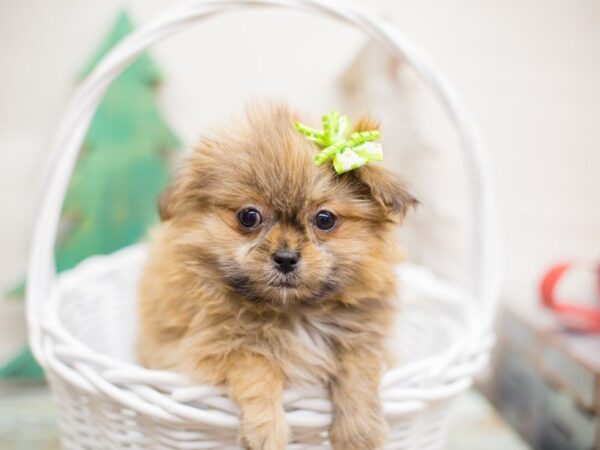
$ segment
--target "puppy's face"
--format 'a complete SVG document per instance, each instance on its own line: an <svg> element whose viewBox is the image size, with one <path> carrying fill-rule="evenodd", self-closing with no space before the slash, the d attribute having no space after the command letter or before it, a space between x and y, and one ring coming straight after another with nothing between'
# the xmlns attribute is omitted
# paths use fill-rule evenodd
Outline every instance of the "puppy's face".
<svg viewBox="0 0 600 450"><path fill-rule="evenodd" d="M293 116L283 106L252 111L242 128L226 130L205 141L192 153L183 171L161 198L160 213L163 221L169 222L177 237L173 243L184 255L185 265L200 276L208 270L230 289L249 301L282 305L297 303L320 303L339 295L368 276L378 276L373 272L390 270L394 257L390 236L392 223L399 221L414 200L390 174L378 167L366 167L340 176L327 164L317 168L312 160L318 149L292 129Z"/></svg>

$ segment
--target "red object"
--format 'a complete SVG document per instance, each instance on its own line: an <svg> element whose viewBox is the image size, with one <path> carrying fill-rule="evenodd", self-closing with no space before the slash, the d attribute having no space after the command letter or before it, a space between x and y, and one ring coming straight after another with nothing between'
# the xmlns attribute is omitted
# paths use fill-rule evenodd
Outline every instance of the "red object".
<svg viewBox="0 0 600 450"><path fill-rule="evenodd" d="M557 283L565 272L573 265L569 263L565 263L554 266L550 269L543 278L540 284L540 293L543 304L557 314L561 320L566 326L582 331L587 332L600 333L600 309L591 308L575 304L574 302L556 298L554 292ZM596 266L597 284L597 293L600 298L600 265Z"/></svg>

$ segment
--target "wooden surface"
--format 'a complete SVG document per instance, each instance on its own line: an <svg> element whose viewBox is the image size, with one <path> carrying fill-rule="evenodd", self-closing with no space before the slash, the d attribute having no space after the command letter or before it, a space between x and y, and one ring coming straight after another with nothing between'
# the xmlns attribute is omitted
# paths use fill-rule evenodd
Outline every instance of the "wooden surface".
<svg viewBox="0 0 600 450"><path fill-rule="evenodd" d="M490 403L477 391L471 390L460 400L449 432L447 450L527 450L531 449L502 419Z"/></svg>
<svg viewBox="0 0 600 450"><path fill-rule="evenodd" d="M56 420L56 411L47 388L39 384L14 384L0 383L0 450L56 450L60 449ZM490 405L481 395L471 390L459 403L449 436L448 450L525 450L529 449L498 416Z"/></svg>
<svg viewBox="0 0 600 450"><path fill-rule="evenodd" d="M600 339L599 335L585 335L570 332L561 327L548 312L536 308L520 305L512 308L504 308L499 315L496 346L492 364L496 369L481 387L491 401L511 425L534 447L546 450L600 450Z"/></svg>

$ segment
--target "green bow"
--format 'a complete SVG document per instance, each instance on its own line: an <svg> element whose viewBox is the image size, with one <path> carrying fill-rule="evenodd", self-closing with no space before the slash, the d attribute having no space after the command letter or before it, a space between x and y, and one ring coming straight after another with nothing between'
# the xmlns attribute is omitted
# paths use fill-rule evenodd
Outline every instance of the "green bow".
<svg viewBox="0 0 600 450"><path fill-rule="evenodd" d="M372 161L383 161L382 145L371 141L381 138L378 130L355 132L350 133L350 126L348 117L333 109L329 114L322 116L323 131L318 131L299 122L293 124L294 128L301 133L310 141L323 148L314 158L315 164L319 166L332 158L335 171L339 174L361 167Z"/></svg>

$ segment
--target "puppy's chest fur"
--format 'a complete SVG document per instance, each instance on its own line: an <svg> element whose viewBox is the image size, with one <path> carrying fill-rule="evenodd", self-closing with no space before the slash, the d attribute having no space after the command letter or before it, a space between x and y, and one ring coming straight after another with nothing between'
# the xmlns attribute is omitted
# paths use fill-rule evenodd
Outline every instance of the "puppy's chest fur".
<svg viewBox="0 0 600 450"><path fill-rule="evenodd" d="M275 364L282 373L288 385L294 386L307 384L324 383L336 372L338 350L343 347L350 347L359 342L364 345L366 340L370 340L383 332L386 326L379 321L377 332L364 325L372 319L362 310L341 305L333 308L263 314L257 315L253 312L246 311L231 317L228 326L220 326L204 336L214 342L215 334L219 335L219 345L215 346L197 342L198 348L217 354L233 350L246 350L263 355Z"/></svg>
<svg viewBox="0 0 600 450"><path fill-rule="evenodd" d="M329 379L337 370L338 354L342 349L346 350L358 347L364 348L369 347L380 357L387 356L379 353L382 348L379 344L383 343L390 330L395 312L393 305L374 301L366 301L372 304L370 312L360 308L341 305L324 314L320 313L309 314L291 319L290 333L281 337L288 340L286 346L289 350L289 357L284 362L282 367L289 383L294 384L312 383Z"/></svg>
<svg viewBox="0 0 600 450"><path fill-rule="evenodd" d="M340 327L333 322L334 318L328 317L327 318L309 314L303 317L290 319L290 329L280 338L289 340L285 345L288 350L288 357L283 361L282 368L289 384L297 384L312 383L325 380L334 372L336 359L335 355L339 340L344 338Z"/></svg>

